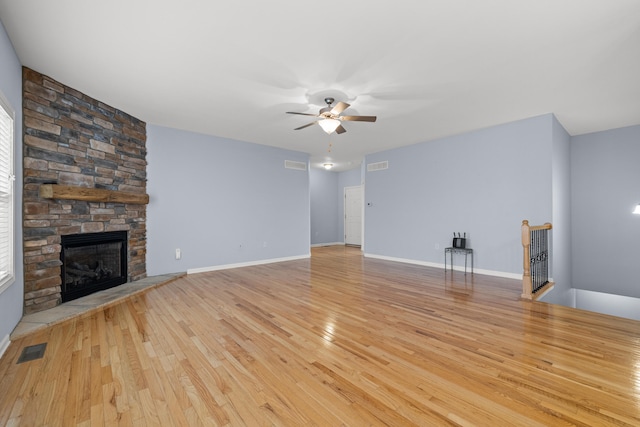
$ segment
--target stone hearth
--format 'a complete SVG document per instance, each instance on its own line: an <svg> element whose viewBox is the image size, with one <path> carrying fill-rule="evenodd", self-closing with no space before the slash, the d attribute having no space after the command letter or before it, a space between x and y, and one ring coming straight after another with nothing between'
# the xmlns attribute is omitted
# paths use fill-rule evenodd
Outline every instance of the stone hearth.
<svg viewBox="0 0 640 427"><path fill-rule="evenodd" d="M23 71L24 165L23 214L25 290L25 315L60 305L61 280L60 257L62 235L126 230L128 234L128 282L146 277L146 204L93 201L41 197L40 190L44 183L144 195L146 191L146 124L140 120L64 85L44 75L25 67Z"/></svg>

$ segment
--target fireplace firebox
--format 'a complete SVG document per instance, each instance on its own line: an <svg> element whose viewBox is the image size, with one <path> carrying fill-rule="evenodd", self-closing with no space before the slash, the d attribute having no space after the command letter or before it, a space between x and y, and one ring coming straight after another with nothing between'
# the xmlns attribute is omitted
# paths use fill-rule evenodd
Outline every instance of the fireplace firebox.
<svg viewBox="0 0 640 427"><path fill-rule="evenodd" d="M61 256L62 302L70 301L95 292L117 286L127 282L127 231L116 231L115 232L89 233L61 236Z"/></svg>

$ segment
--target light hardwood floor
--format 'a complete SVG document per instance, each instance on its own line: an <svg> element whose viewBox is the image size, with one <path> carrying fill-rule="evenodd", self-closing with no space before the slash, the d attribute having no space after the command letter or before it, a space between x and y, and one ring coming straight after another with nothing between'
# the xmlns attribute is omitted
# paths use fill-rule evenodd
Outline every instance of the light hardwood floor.
<svg viewBox="0 0 640 427"><path fill-rule="evenodd" d="M13 342L0 362L0 425L122 425L341 426L389 425L564 426L640 425L640 322L519 299L522 284L518 281L363 258L355 247L313 248L312 259L191 275L129 299L107 310L60 324ZM47 341L45 358L16 365L22 347Z"/></svg>

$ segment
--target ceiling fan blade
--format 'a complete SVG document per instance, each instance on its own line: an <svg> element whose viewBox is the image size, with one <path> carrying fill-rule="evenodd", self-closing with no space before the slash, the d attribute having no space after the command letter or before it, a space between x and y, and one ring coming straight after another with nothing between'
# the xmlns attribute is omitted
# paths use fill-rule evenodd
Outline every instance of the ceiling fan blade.
<svg viewBox="0 0 640 427"><path fill-rule="evenodd" d="M330 113L334 115L338 115L348 108L351 105L340 101L331 109Z"/></svg>
<svg viewBox="0 0 640 427"><path fill-rule="evenodd" d="M346 121L358 121L371 122L375 122L377 118L376 116L341 116L340 119Z"/></svg>
<svg viewBox="0 0 640 427"><path fill-rule="evenodd" d="M318 117L318 115L316 114L307 113L293 112L285 112L288 114L302 115L307 116Z"/></svg>
<svg viewBox="0 0 640 427"><path fill-rule="evenodd" d="M341 134L346 132L346 129L341 125L339 125L335 130L335 131L337 134Z"/></svg>
<svg viewBox="0 0 640 427"><path fill-rule="evenodd" d="M310 126L314 125L318 123L319 122L315 121L294 129L294 130L298 130L303 129Z"/></svg>

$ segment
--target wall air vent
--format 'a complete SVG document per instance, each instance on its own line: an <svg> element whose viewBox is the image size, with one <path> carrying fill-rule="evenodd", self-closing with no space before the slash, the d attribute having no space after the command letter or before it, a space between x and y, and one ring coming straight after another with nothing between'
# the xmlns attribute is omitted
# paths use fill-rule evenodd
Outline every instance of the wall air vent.
<svg viewBox="0 0 640 427"><path fill-rule="evenodd" d="M303 162L293 161L289 160L285 160L285 168L290 169L302 170L303 171L307 170L307 164Z"/></svg>
<svg viewBox="0 0 640 427"><path fill-rule="evenodd" d="M370 172L388 169L388 161L380 161L382 162L371 163L367 165L367 171Z"/></svg>

